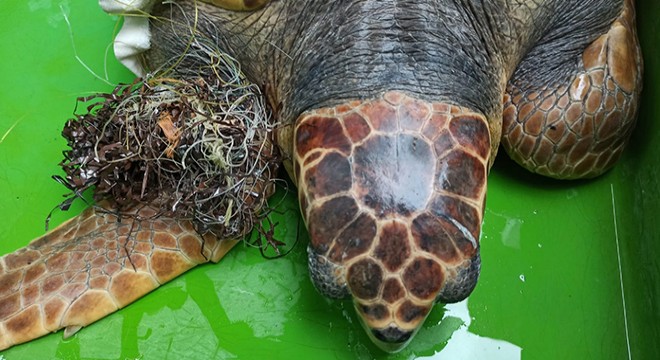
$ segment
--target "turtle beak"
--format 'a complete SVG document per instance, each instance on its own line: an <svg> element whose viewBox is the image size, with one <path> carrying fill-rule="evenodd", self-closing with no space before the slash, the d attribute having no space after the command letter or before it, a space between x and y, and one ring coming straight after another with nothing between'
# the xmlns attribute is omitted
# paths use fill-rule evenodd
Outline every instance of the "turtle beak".
<svg viewBox="0 0 660 360"><path fill-rule="evenodd" d="M411 324L406 324L408 328L402 328L397 322L393 315L399 311L401 306L391 306L387 307L387 312L391 315L385 317L385 321L382 319L375 319L373 314L368 310L372 307L365 305L361 305L358 300L354 300L354 305L362 326L372 342L382 350L389 353L395 353L400 351L407 346L423 323L430 309L430 306L424 315Z"/></svg>
<svg viewBox="0 0 660 360"><path fill-rule="evenodd" d="M403 331L395 327L389 327L385 329L372 329L367 332L372 342L382 350L389 353L395 353L405 348L412 338L413 338L414 332L410 331Z"/></svg>
<svg viewBox="0 0 660 360"><path fill-rule="evenodd" d="M395 351L405 346L412 337L414 331L405 331L393 326L383 329L372 329L371 333L375 339L379 342L383 343L383 345L389 347L393 346Z"/></svg>
<svg viewBox="0 0 660 360"><path fill-rule="evenodd" d="M409 301L405 300L401 302L390 304L377 303L373 304L366 304L360 299L354 298L353 302L356 312L365 331L372 342L384 351L391 353L395 353L401 350L408 345L424 322L432 307L434 302L430 301L426 306L414 305Z"/></svg>

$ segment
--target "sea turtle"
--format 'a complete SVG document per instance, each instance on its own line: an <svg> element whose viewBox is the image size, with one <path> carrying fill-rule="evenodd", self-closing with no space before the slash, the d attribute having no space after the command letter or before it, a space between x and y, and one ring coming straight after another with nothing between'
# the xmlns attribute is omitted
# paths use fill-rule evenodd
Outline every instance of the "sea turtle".
<svg viewBox="0 0 660 360"><path fill-rule="evenodd" d="M641 85L642 67L632 0L592 0L402 1L230 1L208 0L206 4L189 1L162 4L145 1L153 15L150 48L142 53L136 65L151 70L187 51L191 34L215 40L219 46L240 61L248 77L263 88L281 126L275 139L284 155L284 165L297 186L301 211L311 238L308 249L310 275L319 292L332 299L350 296L369 336L386 351L397 351L410 341L435 302L456 302L468 296L476 285L480 267L479 240L486 195L486 179L500 142L510 157L532 172L563 179L596 177L613 166L627 142L635 120ZM37 260L71 237L92 234L93 248L105 247L117 239L97 239L98 229L114 221L113 214L99 215L91 211L0 262L0 349L64 327L71 332L121 307L196 264L221 258L229 245L208 237L203 243L190 226L173 219L160 219L147 229L139 230L145 241L138 260L122 269L115 261L99 264L109 276L92 283L84 276L79 280L46 277L53 269L86 265L86 258L73 252L49 255L61 260L45 265ZM120 237L134 229L119 226L113 236Z"/></svg>

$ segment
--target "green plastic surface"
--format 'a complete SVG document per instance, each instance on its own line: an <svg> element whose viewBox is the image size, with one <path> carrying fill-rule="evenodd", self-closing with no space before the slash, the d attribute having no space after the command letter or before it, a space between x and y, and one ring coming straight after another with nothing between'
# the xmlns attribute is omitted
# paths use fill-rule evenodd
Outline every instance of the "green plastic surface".
<svg viewBox="0 0 660 360"><path fill-rule="evenodd" d="M593 181L559 182L528 174L501 154L490 177L482 245L483 268L480 283L467 302L445 309L437 306L411 345L392 359L432 356L445 359L660 359L660 274L659 259L660 170L659 80L660 4L650 0L639 4L640 35L645 50L646 82L638 129L620 165L604 176ZM267 358L361 359L386 357L366 337L349 302L324 300L312 287L306 271L306 234L301 230L295 249L286 258L266 261L256 249L240 245L218 264L198 267L124 309L84 329L70 339L63 341L61 332L0 352L0 359L160 359ZM15 250L44 232L45 217L61 200L66 190L49 176L62 173L58 166L65 143L60 134L64 121L72 115L77 97L114 88L110 84L132 81L133 76L119 65L112 54L111 41L120 20L102 13L95 1L33 0L0 3L0 80L0 255ZM294 196L287 196L282 204L278 238L294 243L299 223ZM55 211L51 227L82 210L81 203L68 212Z"/></svg>

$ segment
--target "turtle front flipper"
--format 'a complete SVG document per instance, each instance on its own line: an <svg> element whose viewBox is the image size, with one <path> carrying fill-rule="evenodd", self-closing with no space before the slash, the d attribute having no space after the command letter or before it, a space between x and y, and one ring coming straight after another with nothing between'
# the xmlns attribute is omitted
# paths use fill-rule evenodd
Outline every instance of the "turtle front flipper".
<svg viewBox="0 0 660 360"><path fill-rule="evenodd" d="M504 102L502 143L508 154L517 162L529 170L547 176L566 179L595 177L609 169L619 159L634 127L642 83L642 58L635 27L635 13L633 0L624 0L619 16L612 22L608 20L612 8L596 9L587 15L576 12L558 16L558 21L567 23L547 35L523 60L509 82ZM558 31L569 32L563 36L556 36Z"/></svg>
<svg viewBox="0 0 660 360"><path fill-rule="evenodd" d="M87 209L82 214L32 242L26 247L0 258L0 350L34 339L63 328L65 337L131 303L159 286L199 264L220 260L238 241L219 241L213 236L201 236L195 231L191 222L160 216L153 208L143 205L134 207L131 211L119 213L105 204Z"/></svg>
<svg viewBox="0 0 660 360"><path fill-rule="evenodd" d="M350 295L368 333L377 344L387 351L398 351L410 341L425 319L436 301L455 302L466 298L475 287L479 272L479 241L486 190L486 180L491 149L490 131L484 116L464 108L441 102L424 101L400 92L390 91L375 99L354 101L342 105L305 112L296 122L294 138L294 170L298 185L301 210L310 232L309 259L312 278L316 286L324 295L335 298Z"/></svg>

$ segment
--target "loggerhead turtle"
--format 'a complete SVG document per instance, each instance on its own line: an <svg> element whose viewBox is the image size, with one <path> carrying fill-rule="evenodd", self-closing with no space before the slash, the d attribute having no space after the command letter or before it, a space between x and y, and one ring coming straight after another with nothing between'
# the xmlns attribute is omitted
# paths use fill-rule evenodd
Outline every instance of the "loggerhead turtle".
<svg viewBox="0 0 660 360"><path fill-rule="evenodd" d="M208 1L211 5L182 0L176 4L156 4L151 11L159 18L172 18L172 22L152 21L152 48L141 56L143 67L155 68L185 50L186 40L172 34L189 34L191 14L197 14L196 32L212 39L241 62L249 78L263 87L280 121L288 125L278 130L277 142L286 157L284 165L298 186L301 211L310 233L309 262L311 278L321 293L332 298L351 296L370 337L387 351L399 350L410 340L436 301L453 302L467 297L476 284L479 271L479 237L486 190L486 177L500 142L512 158L531 171L559 179L596 177L611 167L619 157L634 125L642 73L632 1L496 1L492 2L418 1ZM162 220L153 232L164 230L174 235L179 250L188 256L165 257L158 249L146 253L147 272L119 269L102 287L77 289L70 298L38 298L32 306L21 305L16 285L0 299L0 349L63 327L73 331L128 303L206 258L200 257L199 237L174 219ZM21 252L1 258L2 283L53 286L41 281L50 269L37 266L42 244L51 245L72 236L71 226L81 235L102 226L91 211ZM208 259L219 260L227 246L207 238Z"/></svg>

